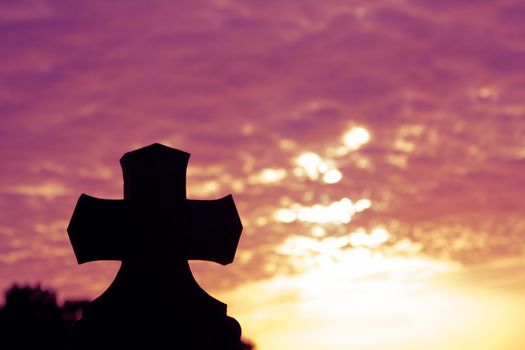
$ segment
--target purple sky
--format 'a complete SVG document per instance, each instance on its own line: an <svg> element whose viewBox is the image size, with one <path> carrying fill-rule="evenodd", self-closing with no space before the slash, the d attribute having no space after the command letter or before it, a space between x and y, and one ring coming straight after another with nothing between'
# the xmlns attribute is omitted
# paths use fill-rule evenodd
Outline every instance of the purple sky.
<svg viewBox="0 0 525 350"><path fill-rule="evenodd" d="M209 289L227 289L277 276L290 276L312 267L297 263L297 256L285 249L290 239L301 237L317 242L361 231L370 234L376 227L388 231L388 240L371 249L387 256L420 256L463 266L488 285L525 289L525 201L525 44L525 4L517 0L483 0L273 1L38 1L0 1L0 231L0 290L15 282L38 282L57 289L61 297L92 297L103 291L119 266L116 262L77 266L65 229L79 194L108 198L122 198L122 182L118 159L126 152L156 141L189 152L188 191L190 198L214 198L233 193L245 227L235 263L226 269L197 264L194 268ZM349 222L309 222L300 219L300 208L326 207L343 199L369 199L371 207L355 214ZM365 129L371 138L352 149L342 150L345 132ZM307 152L317 154L323 163L310 174L298 164L298 157ZM277 214L281 210L297 213L297 219L282 223ZM342 177L333 184L321 180L330 168ZM351 250L358 244L351 240L341 250ZM486 263L511 261L497 267L486 267Z"/></svg>

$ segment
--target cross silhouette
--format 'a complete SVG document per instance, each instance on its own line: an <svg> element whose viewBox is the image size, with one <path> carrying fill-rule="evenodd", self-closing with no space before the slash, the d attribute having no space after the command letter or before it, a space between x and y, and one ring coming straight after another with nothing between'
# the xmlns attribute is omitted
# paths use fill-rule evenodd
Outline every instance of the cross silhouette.
<svg viewBox="0 0 525 350"><path fill-rule="evenodd" d="M224 265L232 262L242 230L242 225L231 195L215 200L187 200L186 195L186 169L189 158L188 153L156 143L125 154L120 160L124 178L124 200L101 199L82 194L77 203L68 227L68 233L79 264L97 260L121 260L122 264L117 276L108 289L85 309L81 320L76 327L77 348L103 347L108 349L140 345L147 346L169 344L188 348L201 349L191 344L199 337L203 348L211 346L215 349L234 349L233 344L240 339L240 326L233 318L226 316L226 305L208 295L195 281L188 264L189 259L213 261Z"/></svg>

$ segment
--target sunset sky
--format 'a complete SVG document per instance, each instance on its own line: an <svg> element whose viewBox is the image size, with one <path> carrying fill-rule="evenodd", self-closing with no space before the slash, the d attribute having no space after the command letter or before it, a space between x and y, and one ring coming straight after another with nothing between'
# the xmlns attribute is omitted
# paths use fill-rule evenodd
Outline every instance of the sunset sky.
<svg viewBox="0 0 525 350"><path fill-rule="evenodd" d="M211 199L233 193L244 227L234 264L226 266L202 262L191 263L196 279L212 295L228 304L229 314L241 322L245 338L255 341L258 350L522 350L525 342L525 98L525 2L518 0L297 0L133 1L0 0L0 291L15 283L37 283L56 290L60 299L96 297L106 289L119 267L119 262L77 263L65 229L81 192L102 198L122 198L122 174L118 160L125 152L157 142L189 152L188 198Z"/></svg>

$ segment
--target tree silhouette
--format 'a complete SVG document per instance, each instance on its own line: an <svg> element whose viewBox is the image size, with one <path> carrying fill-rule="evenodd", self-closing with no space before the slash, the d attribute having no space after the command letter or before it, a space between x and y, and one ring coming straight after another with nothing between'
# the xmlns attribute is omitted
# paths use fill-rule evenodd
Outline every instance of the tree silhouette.
<svg viewBox="0 0 525 350"><path fill-rule="evenodd" d="M70 348L70 339L72 325L81 318L82 309L90 302L86 300L68 300L60 307L57 302L56 293L52 290L43 288L38 284L34 286L15 284L5 291L5 304L0 309L0 349L7 345L17 349L45 349L64 350ZM254 350L255 346L250 342L241 340L238 350Z"/></svg>
<svg viewBox="0 0 525 350"><path fill-rule="evenodd" d="M0 330L3 342L7 344L13 344L19 349L51 348L56 349L64 349L66 344L67 328L66 323L62 316L61 311L57 304L56 295L53 291L42 289L40 285L32 286L20 286L16 284L5 292L5 304L0 313Z"/></svg>

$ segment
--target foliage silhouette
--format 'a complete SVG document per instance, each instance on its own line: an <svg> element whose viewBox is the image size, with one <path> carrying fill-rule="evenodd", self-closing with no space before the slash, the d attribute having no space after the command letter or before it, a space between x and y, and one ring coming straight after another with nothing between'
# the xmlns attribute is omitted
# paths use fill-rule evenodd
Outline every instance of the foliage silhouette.
<svg viewBox="0 0 525 350"><path fill-rule="evenodd" d="M74 316L85 303L78 301L74 303L70 302L67 308L61 308L57 305L56 294L51 290L42 289L40 285L32 286L28 285L20 286L15 284L5 292L5 304L0 311L0 327L1 339L4 344L10 344L18 349L36 349L40 348L53 349L65 349L68 341L68 328L75 321Z"/></svg>
<svg viewBox="0 0 525 350"><path fill-rule="evenodd" d="M58 306L54 291L42 288L38 283L36 286L15 284L5 291L5 304L0 307L0 348L7 348L6 344L14 349L44 349L65 350L71 347L70 335L73 324L80 318L83 308L90 303L86 300L66 300L62 306ZM241 341L237 350L255 350L254 345L248 341Z"/></svg>

